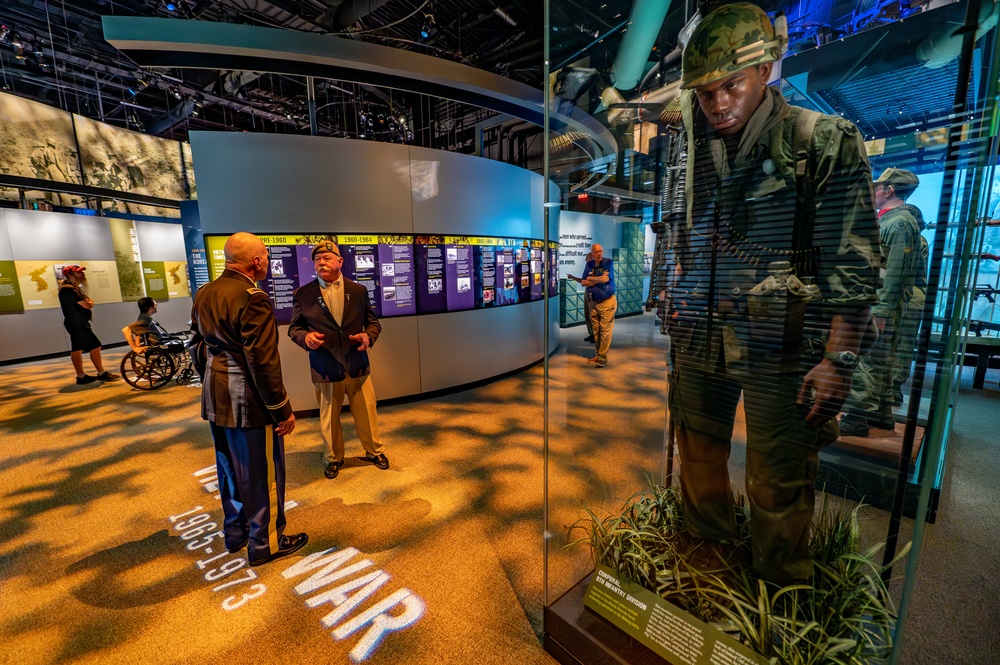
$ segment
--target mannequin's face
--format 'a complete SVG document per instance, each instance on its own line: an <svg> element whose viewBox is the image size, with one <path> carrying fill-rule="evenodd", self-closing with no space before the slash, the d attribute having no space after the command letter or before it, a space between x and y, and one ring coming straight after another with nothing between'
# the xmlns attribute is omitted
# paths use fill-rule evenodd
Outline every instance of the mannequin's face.
<svg viewBox="0 0 1000 665"><path fill-rule="evenodd" d="M695 92L700 108L715 131L725 137L739 135L764 98L771 69L771 63L743 68L721 80L696 88Z"/></svg>

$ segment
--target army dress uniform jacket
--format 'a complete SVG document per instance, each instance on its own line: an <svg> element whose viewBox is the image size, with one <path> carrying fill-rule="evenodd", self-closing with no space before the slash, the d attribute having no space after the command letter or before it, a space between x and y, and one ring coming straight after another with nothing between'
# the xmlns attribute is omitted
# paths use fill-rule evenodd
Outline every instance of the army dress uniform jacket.
<svg viewBox="0 0 1000 665"><path fill-rule="evenodd" d="M283 385L278 348L278 329L269 297L241 273L226 269L216 280L202 287L195 296L191 319L194 336L191 342L199 366L204 363L202 402L202 418L220 426L234 428L255 428L286 421L292 414L292 408Z"/></svg>
<svg viewBox="0 0 1000 665"><path fill-rule="evenodd" d="M358 343L348 337L363 332L367 334L373 347L381 331L381 326L369 300L367 288L342 276L344 292L344 305L341 324L336 323L324 300L318 278L296 290L293 297L293 313L288 332L290 338L301 347L308 351L313 383L329 383L341 381L348 377L357 378L370 374L370 364L367 351L359 351ZM308 332L317 332L324 335L323 346L317 349L309 349L304 342Z"/></svg>

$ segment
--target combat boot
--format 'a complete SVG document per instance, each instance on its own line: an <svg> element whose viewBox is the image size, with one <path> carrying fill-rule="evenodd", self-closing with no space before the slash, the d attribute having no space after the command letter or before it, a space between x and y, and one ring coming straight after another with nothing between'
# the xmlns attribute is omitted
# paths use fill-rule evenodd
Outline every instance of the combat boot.
<svg viewBox="0 0 1000 665"><path fill-rule="evenodd" d="M867 416L850 413L846 413L841 419L839 423L841 436L867 437L869 434L869 426Z"/></svg>
<svg viewBox="0 0 1000 665"><path fill-rule="evenodd" d="M895 427L895 420L890 410L889 414L881 412L874 415L868 415L867 419L867 423L869 427L877 429L894 431Z"/></svg>

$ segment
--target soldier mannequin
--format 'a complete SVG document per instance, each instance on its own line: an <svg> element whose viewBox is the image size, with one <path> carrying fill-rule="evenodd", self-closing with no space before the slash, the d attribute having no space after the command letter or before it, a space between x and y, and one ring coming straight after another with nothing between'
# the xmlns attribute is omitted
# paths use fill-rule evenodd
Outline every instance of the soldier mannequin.
<svg viewBox="0 0 1000 665"><path fill-rule="evenodd" d="M840 426L842 435L866 437L871 427L893 431L895 423L892 411L894 359L901 339L903 317L912 298L915 281L921 269L920 254L920 229L918 221L905 201L919 185L919 178L910 171L888 167L875 182L875 203L879 218L880 240L886 261L884 282L878 293L880 302L871 310L880 334L873 348L862 357L852 382L851 394L845 405L846 415L841 419Z"/></svg>
<svg viewBox="0 0 1000 665"><path fill-rule="evenodd" d="M809 579L813 571L808 549L819 450L838 438L835 417L848 393L861 336L878 283L878 240L870 171L861 137L855 126L839 118L806 114L787 105L779 92L766 84L784 45L763 10L746 2L716 8L697 26L683 52L682 111L688 136L687 219L675 231L672 245L677 265L668 330L672 340L669 406L679 451L686 530L699 539L731 540L737 537L734 500L727 469L736 410L742 392L746 415L747 454L746 489L750 505L753 565L768 581L783 584Z"/></svg>

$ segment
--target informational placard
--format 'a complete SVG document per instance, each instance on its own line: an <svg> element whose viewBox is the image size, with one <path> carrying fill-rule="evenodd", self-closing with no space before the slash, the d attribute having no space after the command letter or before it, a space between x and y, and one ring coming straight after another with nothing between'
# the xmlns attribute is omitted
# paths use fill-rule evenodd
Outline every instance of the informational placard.
<svg viewBox="0 0 1000 665"><path fill-rule="evenodd" d="M378 245L378 235L339 235L336 240L343 259L342 272L346 278L365 286L371 304L375 311L377 316L381 316L381 303L377 293L380 282L377 265Z"/></svg>
<svg viewBox="0 0 1000 665"><path fill-rule="evenodd" d="M25 309L22 299L14 261L5 260L0 262L0 313L15 312L21 312Z"/></svg>
<svg viewBox="0 0 1000 665"><path fill-rule="evenodd" d="M432 313L443 312L447 310L447 295L445 289L445 247L444 236L419 236L415 237L414 250L415 276L417 288L417 308L419 313Z"/></svg>
<svg viewBox="0 0 1000 665"><path fill-rule="evenodd" d="M457 311L474 308L476 300L473 289L474 283L474 264L473 247L466 236L445 236L445 286L448 311Z"/></svg>
<svg viewBox="0 0 1000 665"><path fill-rule="evenodd" d="M475 275L476 279L475 289L477 296L476 307L491 307L496 304L497 278L496 250L495 246L478 246L474 248Z"/></svg>
<svg viewBox="0 0 1000 665"><path fill-rule="evenodd" d="M169 292L166 281L166 276L164 262L160 261L142 261L142 273L145 286L146 294L156 300L165 300L169 299Z"/></svg>
<svg viewBox="0 0 1000 665"><path fill-rule="evenodd" d="M544 270L544 244L542 241L532 240L529 252L530 288L530 300L539 300L543 298L544 292L544 286L546 282L546 276Z"/></svg>
<svg viewBox="0 0 1000 665"><path fill-rule="evenodd" d="M269 253L269 267L268 276L258 282L258 286L270 296L273 304L275 317L279 324L288 324L291 320L293 305L293 293L299 287L298 272L298 258L295 246L283 245L272 245L268 247Z"/></svg>
<svg viewBox="0 0 1000 665"><path fill-rule="evenodd" d="M531 291L532 281L530 269L530 249L526 246L517 248L515 270L515 279L518 292L518 298L519 302L528 302L531 298Z"/></svg>
<svg viewBox="0 0 1000 665"><path fill-rule="evenodd" d="M168 296L172 298L190 296L191 292L188 277L187 265L185 262L169 261L164 261L164 267Z"/></svg>
<svg viewBox="0 0 1000 665"><path fill-rule="evenodd" d="M117 272L123 300L133 302L146 295L140 261L139 245L135 224L132 220L117 218L108 218L109 225Z"/></svg>
<svg viewBox="0 0 1000 665"><path fill-rule="evenodd" d="M517 249L512 247L504 246L496 248L496 258L497 288L495 304L500 306L518 303Z"/></svg>
<svg viewBox="0 0 1000 665"><path fill-rule="evenodd" d="M558 293L558 272L559 250L559 244L550 240L549 247L549 284L548 297L555 297Z"/></svg>
<svg viewBox="0 0 1000 665"><path fill-rule="evenodd" d="M67 265L79 265L86 268L86 282L82 288L96 304L118 302L122 301L115 261L84 261L64 260L60 261L14 261L15 269L25 310L30 310L60 307L58 292L62 268Z"/></svg>
<svg viewBox="0 0 1000 665"><path fill-rule="evenodd" d="M675 606L643 587L619 576L607 566L598 565L584 597L585 605L674 665L765 665L770 661L724 633Z"/></svg>
<svg viewBox="0 0 1000 665"><path fill-rule="evenodd" d="M414 285L415 281L414 265L413 240L412 236L400 236L388 235L378 237L379 301L378 316L383 317L397 316L416 313L417 309Z"/></svg>

